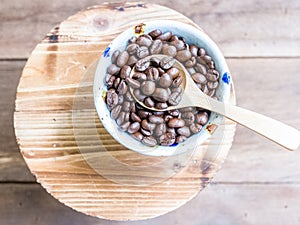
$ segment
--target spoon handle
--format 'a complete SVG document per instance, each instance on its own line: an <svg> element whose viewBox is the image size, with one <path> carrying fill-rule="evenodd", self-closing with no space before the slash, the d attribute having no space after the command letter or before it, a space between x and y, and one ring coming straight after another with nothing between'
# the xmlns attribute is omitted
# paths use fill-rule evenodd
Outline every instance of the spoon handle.
<svg viewBox="0 0 300 225"><path fill-rule="evenodd" d="M290 150L295 150L299 148L300 142L300 132L294 128L274 119L252 111L236 106L220 102L211 98L206 98L208 105L210 104L211 110L228 118L250 129L276 143Z"/></svg>

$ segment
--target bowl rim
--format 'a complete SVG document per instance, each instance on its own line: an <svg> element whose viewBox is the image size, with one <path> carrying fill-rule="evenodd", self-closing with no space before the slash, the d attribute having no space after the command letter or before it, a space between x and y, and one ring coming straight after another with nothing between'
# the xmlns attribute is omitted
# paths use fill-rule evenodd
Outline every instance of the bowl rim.
<svg viewBox="0 0 300 225"><path fill-rule="evenodd" d="M129 136L129 134L119 129L115 121L111 117L103 98L107 89L104 81L104 77L107 72L107 68L111 63L111 53L119 47L121 42L122 46L127 46L127 40L124 45L124 40L128 39L133 36L138 36L143 33L137 34L135 32L135 26L131 26L122 32L112 40L101 56L96 69L93 88L94 96L94 102L98 116L106 130L112 135L115 140L129 149L142 154L150 156L169 156L184 153L191 148L198 149L203 142L207 140L213 134L207 128L208 125L214 124L218 126L222 123L224 117L213 112L211 112L208 123L203 128L200 132L189 137L186 141L175 146L161 146L149 147L136 140ZM222 86L222 93L219 97L222 102L228 102L230 97L230 84L231 82L229 69L225 59L220 49L215 43L201 28L182 22L171 20L153 20L141 23L137 21L136 26L142 24L143 24L144 33L147 33L155 28L160 29L164 32L164 30L176 31L184 32L179 36L183 36L190 43L192 39L194 40L193 44L201 42L210 47L208 48L203 46L208 53L213 59L214 62L220 74L218 91ZM189 140L191 143L187 144ZM128 137L130 141L127 140Z"/></svg>

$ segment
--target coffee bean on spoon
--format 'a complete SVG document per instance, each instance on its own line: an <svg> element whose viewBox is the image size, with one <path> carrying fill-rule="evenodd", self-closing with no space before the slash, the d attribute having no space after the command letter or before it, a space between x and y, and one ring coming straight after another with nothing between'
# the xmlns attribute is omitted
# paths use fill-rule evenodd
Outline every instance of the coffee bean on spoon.
<svg viewBox="0 0 300 225"><path fill-rule="evenodd" d="M175 63L175 59L172 57L165 57L161 59L160 63L160 67L165 70L167 70L171 68Z"/></svg>
<svg viewBox="0 0 300 225"><path fill-rule="evenodd" d="M140 72L142 72L146 70L149 66L150 65L150 61L147 59L142 59L138 61L135 65L135 69Z"/></svg>

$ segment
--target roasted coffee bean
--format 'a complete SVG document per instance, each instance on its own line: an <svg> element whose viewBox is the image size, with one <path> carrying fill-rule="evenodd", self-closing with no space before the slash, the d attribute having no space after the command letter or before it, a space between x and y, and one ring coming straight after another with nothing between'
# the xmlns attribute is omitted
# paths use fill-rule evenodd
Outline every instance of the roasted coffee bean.
<svg viewBox="0 0 300 225"><path fill-rule="evenodd" d="M189 126L191 127L189 127L191 132L193 133L197 133L201 131L202 127L200 124L196 124L194 123Z"/></svg>
<svg viewBox="0 0 300 225"><path fill-rule="evenodd" d="M132 112L136 112L136 106L135 102L130 102L130 110L131 114Z"/></svg>
<svg viewBox="0 0 300 225"><path fill-rule="evenodd" d="M120 53L120 52L121 51L118 50L114 51L114 53L112 55L111 59L113 64L115 64Z"/></svg>
<svg viewBox="0 0 300 225"><path fill-rule="evenodd" d="M176 128L183 127L185 125L185 121L183 119L177 118L173 118L169 120L168 125L168 126L172 128Z"/></svg>
<svg viewBox="0 0 300 225"><path fill-rule="evenodd" d="M152 81L143 81L141 84L141 85L140 89L143 94L148 96L153 94L154 93L156 89L155 88L155 83Z"/></svg>
<svg viewBox="0 0 300 225"><path fill-rule="evenodd" d="M126 78L130 77L131 69L131 67L127 65L124 65L121 70L120 72L120 76L122 79L126 79Z"/></svg>
<svg viewBox="0 0 300 225"><path fill-rule="evenodd" d="M181 40L178 39L178 40L171 41L170 44L174 46L178 51L186 49L185 48L185 43Z"/></svg>
<svg viewBox="0 0 300 225"><path fill-rule="evenodd" d="M148 122L145 118L141 123L143 129L144 128L146 130L153 131L155 129L156 125L153 123Z"/></svg>
<svg viewBox="0 0 300 225"><path fill-rule="evenodd" d="M136 79L140 81L144 81L148 79L147 78L146 74L138 72L137 72L133 74L132 77L132 78Z"/></svg>
<svg viewBox="0 0 300 225"><path fill-rule="evenodd" d="M135 64L138 60L136 57L137 56L131 55L128 60L127 64L130 66L134 66Z"/></svg>
<svg viewBox="0 0 300 225"><path fill-rule="evenodd" d="M172 85L172 87L176 88L180 86L182 84L183 80L183 76L181 75L179 76L173 80Z"/></svg>
<svg viewBox="0 0 300 225"><path fill-rule="evenodd" d="M160 59L156 57L151 57L150 60L150 64L155 67L158 67L160 62Z"/></svg>
<svg viewBox="0 0 300 225"><path fill-rule="evenodd" d="M108 88L112 87L113 84L115 79L116 79L116 77L110 74L106 74L105 80L106 84L108 87Z"/></svg>
<svg viewBox="0 0 300 225"><path fill-rule="evenodd" d="M153 101L151 97L146 97L144 101L144 103L147 107L151 107L150 108L155 106L155 102Z"/></svg>
<svg viewBox="0 0 300 225"><path fill-rule="evenodd" d="M139 45L135 43L128 45L126 49L127 52L131 55L132 55L136 54L138 49L139 49Z"/></svg>
<svg viewBox="0 0 300 225"><path fill-rule="evenodd" d="M118 96L114 89L110 89L110 91L109 89L106 95L106 103L109 108L110 109L114 108L118 103Z"/></svg>
<svg viewBox="0 0 300 225"><path fill-rule="evenodd" d="M122 131L127 131L130 125L130 122L128 121L126 122L125 122L119 126Z"/></svg>
<svg viewBox="0 0 300 225"><path fill-rule="evenodd" d="M129 91L125 93L125 100L130 101L130 102L135 101L133 97Z"/></svg>
<svg viewBox="0 0 300 225"><path fill-rule="evenodd" d="M137 57L141 59L144 58L149 55L149 52L148 47L144 46L142 46L137 50L136 55Z"/></svg>
<svg viewBox="0 0 300 225"><path fill-rule="evenodd" d="M116 122L119 126L125 122L125 112L123 111L121 111L118 116L116 120Z"/></svg>
<svg viewBox="0 0 300 225"><path fill-rule="evenodd" d="M201 84L205 84L207 82L206 78L203 74L199 73L193 73L195 74L191 74L193 75L191 76L194 81Z"/></svg>
<svg viewBox="0 0 300 225"><path fill-rule="evenodd" d="M182 98L182 95L181 94L177 92L173 92L170 96L168 100L169 105L174 106L179 104Z"/></svg>
<svg viewBox="0 0 300 225"><path fill-rule="evenodd" d="M113 86L116 90L117 89L121 81L121 79L122 78L118 77L114 80Z"/></svg>
<svg viewBox="0 0 300 225"><path fill-rule="evenodd" d="M129 44L134 43L136 43L137 37L133 36L128 40L128 42Z"/></svg>
<svg viewBox="0 0 300 225"><path fill-rule="evenodd" d="M140 88L140 82L134 79L130 78L126 78L126 81L129 86L136 89L136 88Z"/></svg>
<svg viewBox="0 0 300 225"><path fill-rule="evenodd" d="M136 42L138 44L141 46L143 46L150 47L152 43L152 39L151 41L152 38L150 37L151 39L148 38L144 36L140 36L140 38L139 36Z"/></svg>
<svg viewBox="0 0 300 225"><path fill-rule="evenodd" d="M130 112L125 112L124 122L125 120L125 122L130 121Z"/></svg>
<svg viewBox="0 0 300 225"><path fill-rule="evenodd" d="M149 116L149 122L156 124L159 124L164 122L164 119L162 117L154 115L150 115L152 116Z"/></svg>
<svg viewBox="0 0 300 225"><path fill-rule="evenodd" d="M182 119L186 120L185 121L185 125L189 126L189 125L193 124L195 119L195 115L191 112L186 112L182 113Z"/></svg>
<svg viewBox="0 0 300 225"><path fill-rule="evenodd" d="M129 112L130 110L130 102L129 101L125 101L123 104L122 109L124 112Z"/></svg>
<svg viewBox="0 0 300 225"><path fill-rule="evenodd" d="M120 105L118 105L114 107L111 111L111 116L113 119L117 119L121 111L122 106Z"/></svg>
<svg viewBox="0 0 300 225"><path fill-rule="evenodd" d="M178 36L174 35L173 34L169 41L171 42L177 40L179 40Z"/></svg>
<svg viewBox="0 0 300 225"><path fill-rule="evenodd" d="M162 111L153 111L153 115L159 116L163 116L164 114L164 112Z"/></svg>
<svg viewBox="0 0 300 225"><path fill-rule="evenodd" d="M159 80L158 83L160 86L160 87L165 88L166 88L170 87L173 81L171 77L168 73L166 73L162 75Z"/></svg>
<svg viewBox="0 0 300 225"><path fill-rule="evenodd" d="M150 65L150 61L147 59L143 59L139 60L137 63L136 61L135 68L136 70L142 72L146 70L149 66Z"/></svg>
<svg viewBox="0 0 300 225"><path fill-rule="evenodd" d="M204 61L204 56L199 56L195 59L197 59L197 62L203 65L206 65L207 64L205 60Z"/></svg>
<svg viewBox="0 0 300 225"><path fill-rule="evenodd" d="M163 45L161 40L154 40L152 43L152 44L149 49L150 53L153 54L159 54L161 52Z"/></svg>
<svg viewBox="0 0 300 225"><path fill-rule="evenodd" d="M190 130L188 126L184 126L182 127L177 129L177 133L180 135L184 136L189 137L191 134Z"/></svg>
<svg viewBox="0 0 300 225"><path fill-rule="evenodd" d="M117 61L117 66L121 67L125 65L127 62L129 58L129 55L127 51L125 51L121 52L118 56Z"/></svg>
<svg viewBox="0 0 300 225"><path fill-rule="evenodd" d="M119 93L118 98L118 104L121 104L119 105L123 104L124 100L124 95L120 95Z"/></svg>
<svg viewBox="0 0 300 225"><path fill-rule="evenodd" d="M176 59L180 61L181 62L185 62L191 58L191 56L192 56L190 51L186 50L180 50L182 51L178 51L176 57Z"/></svg>
<svg viewBox="0 0 300 225"><path fill-rule="evenodd" d="M172 78L173 79L174 79L178 77L180 73L179 72L178 68L174 67L173 67L169 69L165 72L168 73Z"/></svg>
<svg viewBox="0 0 300 225"><path fill-rule="evenodd" d="M139 110L138 113L139 117L142 119L144 119L151 115L152 114L148 111L143 110Z"/></svg>
<svg viewBox="0 0 300 225"><path fill-rule="evenodd" d="M137 132L140 128L140 123L139 122L135 122L131 124L130 123L130 127L129 125L127 132L128 130L128 133L132 134Z"/></svg>
<svg viewBox="0 0 300 225"><path fill-rule="evenodd" d="M198 47L194 45L190 45L189 49L192 55L192 56L197 57L198 55Z"/></svg>
<svg viewBox="0 0 300 225"><path fill-rule="evenodd" d="M128 88L125 82L123 81L125 80L122 80L119 85L117 91L120 95L121 93L121 95L126 93L128 89Z"/></svg>
<svg viewBox="0 0 300 225"><path fill-rule="evenodd" d="M163 33L160 35L155 38L163 41L168 41L172 36L172 32L167 32Z"/></svg>
<svg viewBox="0 0 300 225"><path fill-rule="evenodd" d="M164 45L162 49L162 53L165 55L168 55L172 57L175 57L177 53L177 51L176 47L175 47L171 45L165 44L167 45Z"/></svg>
<svg viewBox="0 0 300 225"><path fill-rule="evenodd" d="M219 83L217 82L219 81L213 82L209 81L207 84L207 86L210 90L215 89L217 88Z"/></svg>
<svg viewBox="0 0 300 225"><path fill-rule="evenodd" d="M174 64L175 63L175 59L171 57L165 57L161 59L160 63L160 67L165 70L167 70L171 68Z"/></svg>
<svg viewBox="0 0 300 225"><path fill-rule="evenodd" d="M161 35L162 33L162 31L158 29L151 31L149 34L153 39Z"/></svg>
<svg viewBox="0 0 300 225"><path fill-rule="evenodd" d="M170 133L165 133L167 134L163 134L161 137L160 135L159 142L162 146L169 146L175 143L175 139L173 135Z"/></svg>
<svg viewBox="0 0 300 225"><path fill-rule="evenodd" d="M155 104L155 108L158 109L166 109L168 106L169 105L165 102L158 102Z"/></svg>
<svg viewBox="0 0 300 225"><path fill-rule="evenodd" d="M139 132L136 132L131 135L131 136L138 141L141 141L142 140L144 136Z"/></svg>
<svg viewBox="0 0 300 225"><path fill-rule="evenodd" d="M112 64L108 67L107 71L109 74L114 75L118 74L120 70L120 68L114 64Z"/></svg>
<svg viewBox="0 0 300 225"><path fill-rule="evenodd" d="M206 63L210 63L208 62L212 61L212 59L209 55L205 55L203 58Z"/></svg>
<svg viewBox="0 0 300 225"><path fill-rule="evenodd" d="M189 67L191 68L186 68L186 69L190 75L195 73L196 72L194 68L195 67Z"/></svg>
<svg viewBox="0 0 300 225"><path fill-rule="evenodd" d="M169 110L168 113L170 115L173 117L177 117L180 116L181 112L177 109L173 109L175 110Z"/></svg>
<svg viewBox="0 0 300 225"><path fill-rule="evenodd" d="M156 139L150 136L149 137L145 137L142 139L142 143L147 146L153 147L157 145L157 143Z"/></svg>
<svg viewBox="0 0 300 225"><path fill-rule="evenodd" d="M193 55L190 60L189 58L189 60L185 62L185 66L187 67L191 67L195 66L196 62L197 62L195 57Z"/></svg>
<svg viewBox="0 0 300 225"><path fill-rule="evenodd" d="M141 133L146 136L151 136L153 133L153 131L142 129L144 128L140 128Z"/></svg>
<svg viewBox="0 0 300 225"><path fill-rule="evenodd" d="M218 78L215 74L208 72L206 75L208 80L214 82L218 80Z"/></svg>
<svg viewBox="0 0 300 225"><path fill-rule="evenodd" d="M137 100L142 101L146 98L146 95L142 94L140 90L141 89L135 89L133 92L133 94Z"/></svg>
<svg viewBox="0 0 300 225"><path fill-rule="evenodd" d="M164 134L166 133L166 128L167 130L166 125L165 123L160 123L162 124L158 124L156 127L154 132L155 136L159 137Z"/></svg>
<svg viewBox="0 0 300 225"><path fill-rule="evenodd" d="M163 102L167 102L169 97L169 93L168 92L165 88L155 88L155 89L152 96L156 101Z"/></svg>
<svg viewBox="0 0 300 225"><path fill-rule="evenodd" d="M208 121L208 116L207 112L203 111L205 112L200 112L197 114L195 119L197 123L201 125L205 125Z"/></svg>
<svg viewBox="0 0 300 225"><path fill-rule="evenodd" d="M131 113L130 117L132 121L139 122L141 122L141 118L135 113Z"/></svg>
<svg viewBox="0 0 300 225"><path fill-rule="evenodd" d="M157 68L150 66L145 72L147 76L147 80L154 81L158 80L159 76L159 72Z"/></svg>
<svg viewBox="0 0 300 225"><path fill-rule="evenodd" d="M207 73L207 69L206 66L199 63L197 63L195 67L196 71L204 75L208 74Z"/></svg>
<svg viewBox="0 0 300 225"><path fill-rule="evenodd" d="M207 63L207 64L210 69L214 69L215 68L214 63L214 61L211 61Z"/></svg>
<svg viewBox="0 0 300 225"><path fill-rule="evenodd" d="M198 54L197 52L198 56L205 56L206 52L205 49L201 48L199 48L198 50Z"/></svg>

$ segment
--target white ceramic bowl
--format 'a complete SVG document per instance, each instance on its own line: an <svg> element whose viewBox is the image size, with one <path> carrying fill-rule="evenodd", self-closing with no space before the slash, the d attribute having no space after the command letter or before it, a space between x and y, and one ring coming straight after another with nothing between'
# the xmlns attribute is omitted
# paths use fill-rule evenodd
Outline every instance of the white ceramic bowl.
<svg viewBox="0 0 300 225"><path fill-rule="evenodd" d="M211 124L219 125L223 121L223 116L218 115L215 113L211 113L209 120L206 126L198 133L189 137L186 141L175 146L161 146L149 147L134 139L127 133L119 129L115 121L110 117L110 113L103 98L107 90L105 83L105 77L107 73L107 68L111 63L111 55L116 50L125 50L129 39L133 36L138 36L135 32L134 26L133 27L123 32L112 41L103 53L103 54L98 64L94 80L94 100L98 115L102 123L109 133L120 143L130 149L139 153L152 156L168 156L178 154L196 149L207 139L211 136L211 134L206 127ZM144 33L148 33L155 29L159 29L163 32L170 31L174 34L184 37L188 44L193 44L197 46L205 48L207 54L211 56L220 75L219 86L216 91L216 95L219 100L225 103L229 101L230 93L230 79L229 70L223 55L215 43L202 31L190 25L175 21L167 20L155 20L157 21L145 22L144 25Z"/></svg>

